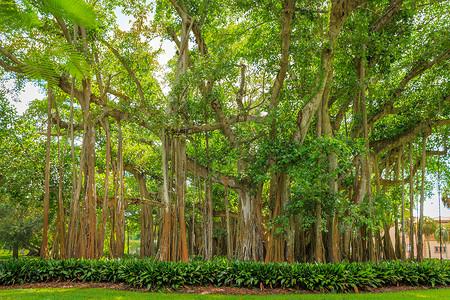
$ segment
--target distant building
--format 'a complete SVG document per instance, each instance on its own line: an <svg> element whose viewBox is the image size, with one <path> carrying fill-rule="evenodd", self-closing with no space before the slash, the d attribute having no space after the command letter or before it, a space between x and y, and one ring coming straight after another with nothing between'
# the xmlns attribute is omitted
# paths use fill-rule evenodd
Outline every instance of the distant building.
<svg viewBox="0 0 450 300"><path fill-rule="evenodd" d="M442 247L440 247L439 240L436 240L435 235L433 234L428 236L431 252L431 258L440 258L440 254L442 251L442 258L446 259L450 259L449 249L450 243L446 243L442 242ZM412 246L413 248L415 257L417 257L417 238L418 218L414 217L415 232L414 237L414 245L411 245L410 241L409 232L409 222L407 222L406 227L405 233L406 247L406 257L408 258ZM427 238L424 233L423 242L423 252L424 258L429 258L429 252L428 247ZM392 226L389 233L394 247L395 249L395 230ZM450 224L450 217L441 217L442 227L444 228L445 225ZM433 218L437 223L439 229L439 217L435 217L437 218ZM401 242L401 230L400 232L400 244Z"/></svg>

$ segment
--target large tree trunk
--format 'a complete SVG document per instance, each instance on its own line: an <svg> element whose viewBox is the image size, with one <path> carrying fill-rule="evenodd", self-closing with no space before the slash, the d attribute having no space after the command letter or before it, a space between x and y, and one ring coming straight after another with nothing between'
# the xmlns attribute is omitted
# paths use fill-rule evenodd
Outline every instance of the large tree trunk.
<svg viewBox="0 0 450 300"><path fill-rule="evenodd" d="M336 237L336 232L338 231L335 212L334 213L334 209L327 218L327 227L328 231L327 236L327 263L333 263L337 261L337 250L339 241ZM328 185L333 196L337 195L338 191L337 176L335 172L338 167L338 162L337 155L333 153L328 154L329 168L328 172L334 175L329 178ZM325 104L328 100L329 91L327 91L328 87L323 95L328 95L322 100L324 101L323 108L323 131L325 135L329 137L333 137L333 134L330 121L329 109L327 104Z"/></svg>
<svg viewBox="0 0 450 300"><path fill-rule="evenodd" d="M49 209L49 196L50 190L49 186L50 182L50 161L51 139L51 123L52 115L51 113L52 109L52 105L53 91L48 87L48 109L47 113L48 117L47 126L46 154L45 167L45 172L44 195L44 204L43 227L43 234L40 252L40 257L47 259L49 258L48 239L48 231Z"/></svg>
<svg viewBox="0 0 450 300"><path fill-rule="evenodd" d="M402 175L402 181L401 186L402 184L401 191L401 225L402 231L401 229L402 235L402 249L401 258L403 261L406 260L406 242L405 229L406 231L405 225L406 227L405 220L405 188L404 175L405 177L404 168L404 161L403 157L404 153L404 146L402 146L402 148L399 161L401 162L401 166L402 172L401 177Z"/></svg>
<svg viewBox="0 0 450 300"><path fill-rule="evenodd" d="M181 255L180 259L186 262L188 261L188 252L186 232L185 215L185 202L186 180L186 140L182 137L175 137L174 143L175 147L176 165L176 193L179 218L178 216L179 224L179 232L180 249Z"/></svg>
<svg viewBox="0 0 450 300"><path fill-rule="evenodd" d="M265 262L276 261L291 261L293 258L293 239L290 221L287 225L280 228L278 224L273 224L268 234L267 243L267 249L265 258ZM289 203L289 188L290 182L287 174L284 170L280 172L276 172L272 177L270 190L270 195L272 210L271 220L281 217L285 214L282 208ZM285 249L285 240L286 244L287 249ZM283 230L286 234L282 234Z"/></svg>
<svg viewBox="0 0 450 300"><path fill-rule="evenodd" d="M418 237L417 235L418 240L417 247L418 247L417 252L417 259L419 262L423 261L423 225L424 221L423 218L423 214L425 195L425 179L426 157L426 143L427 137L425 133L423 133L422 154L422 166L421 183L420 206L420 215L419 222Z"/></svg>
<svg viewBox="0 0 450 300"><path fill-rule="evenodd" d="M108 117L105 117L105 122L100 122L105 131L106 139L106 147L105 168L104 191L102 211L101 222L99 230L98 243L98 257L102 257L104 250L104 244L106 228L106 224L108 213L109 189L110 162L111 158L111 135L110 130L109 121Z"/></svg>
<svg viewBox="0 0 450 300"><path fill-rule="evenodd" d="M400 239L400 235L398 217L398 208L397 204L394 208L395 231L394 233L395 235L395 254L397 259L400 259L402 256L402 252ZM394 179L397 183L398 182L399 172L400 174L401 154L401 150L400 148L397 154L397 161L395 166Z"/></svg>
<svg viewBox="0 0 450 300"><path fill-rule="evenodd" d="M409 233L410 251L410 255L409 257L411 261L415 258L414 251L414 219L413 215L414 207L414 200L413 169L413 147L412 143L413 142L409 143L409 165L410 169L409 182L410 206L410 224Z"/></svg>
<svg viewBox="0 0 450 300"><path fill-rule="evenodd" d="M383 223L384 233L384 250L385 256L383 257L387 260L391 260L396 259L394 249L392 245L392 241L389 233L390 227L384 219Z"/></svg>
<svg viewBox="0 0 450 300"><path fill-rule="evenodd" d="M225 207L226 218L226 222L227 242L227 257L230 261L231 260L233 256L233 248L232 235L231 228L230 211L229 207L228 190L228 179L223 179L224 186L225 190L224 207Z"/></svg>
<svg viewBox="0 0 450 300"><path fill-rule="evenodd" d="M69 209L68 231L67 238L66 254L67 258L73 258L75 255L76 241L79 230L79 192L77 176L77 171L75 157L74 125L74 114L73 110L74 100L74 91L75 79L72 79L71 88L70 116L70 130L71 146L72 168L72 188ZM84 153L85 149L82 147L80 162L80 166L84 165ZM80 168L80 175L81 173L81 167Z"/></svg>
<svg viewBox="0 0 450 300"><path fill-rule="evenodd" d="M170 234L171 212L170 206L169 175L169 168L168 155L169 151L168 142L168 138L164 130L161 136L162 148L162 155L163 189L163 225L161 233L161 239L158 251L157 259L164 261L169 260L170 256Z"/></svg>
<svg viewBox="0 0 450 300"><path fill-rule="evenodd" d="M86 205L89 223L87 224L89 228L87 232L87 248L85 257L89 259L93 259L98 258L98 254L97 229L97 204L95 178L95 127L94 123L90 120L88 128L88 136L87 161L88 165L87 180L87 195L86 199L87 205Z"/></svg>
<svg viewBox="0 0 450 300"><path fill-rule="evenodd" d="M262 233L261 217L262 207L262 191L260 186L256 192L257 195L254 195L248 186L243 185L241 188L237 188L236 191L238 195L239 209L239 226L238 241L236 247L236 258L243 260L247 260L262 261L264 258L264 243Z"/></svg>
<svg viewBox="0 0 450 300"><path fill-rule="evenodd" d="M213 256L213 213L212 190L212 182L210 178L206 178L205 181L205 198L203 216L204 216L203 221L203 260L212 260ZM206 145L207 163L208 177L209 175L210 166L209 157L209 146L208 133L206 133Z"/></svg>
<svg viewBox="0 0 450 300"><path fill-rule="evenodd" d="M144 175L136 171L132 172L137 182L141 197L141 201L140 224L140 258L149 257L154 256L154 243L153 220L153 207L149 203L150 196L147 188L146 183L145 175Z"/></svg>
<svg viewBox="0 0 450 300"><path fill-rule="evenodd" d="M65 249L66 243L65 236L66 238L65 225L65 217L66 219L63 197L63 170L65 154L65 148L63 153L61 153L61 148L59 135L60 129L60 121L59 112L55 101L55 105L57 114L57 129L58 135L57 139L58 151L58 178L59 176L58 185L58 208L57 225L57 229L55 237L57 233L59 237L56 244L56 239L54 239L54 246L57 245L59 251L52 251L53 257L57 256L61 259L66 259L66 253ZM59 252L59 254L55 252Z"/></svg>
<svg viewBox="0 0 450 300"><path fill-rule="evenodd" d="M362 52L362 57L360 61L360 79L361 87L359 93L359 100L360 100L363 117L363 128L365 144L367 151L363 160L363 170L365 183L363 185L367 189L363 192L367 195L369 203L369 210L368 214L370 219L374 220L373 203L373 196L371 180L371 157L368 132L369 132L368 123L367 109L366 96L366 66L365 62L366 58L366 47L364 44ZM373 233L371 227L367 232L368 236L366 240L368 252L367 257L369 261L374 259Z"/></svg>
<svg viewBox="0 0 450 300"><path fill-rule="evenodd" d="M118 197L116 198L115 217L115 221L116 245L115 243L116 251L116 256L120 258L124 256L125 238L125 217L124 212L125 208L124 193L124 184L123 179L124 175L123 160L123 148L122 133L121 124L120 120L117 120L118 130L118 139L117 162L118 188L119 186Z"/></svg>

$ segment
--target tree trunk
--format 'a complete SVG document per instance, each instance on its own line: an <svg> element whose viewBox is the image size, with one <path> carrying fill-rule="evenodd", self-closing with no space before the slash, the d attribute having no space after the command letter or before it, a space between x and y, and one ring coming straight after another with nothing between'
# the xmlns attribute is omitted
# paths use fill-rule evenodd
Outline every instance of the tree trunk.
<svg viewBox="0 0 450 300"><path fill-rule="evenodd" d="M395 203L394 212L395 232L394 231L395 237L395 254L397 259L400 259L402 255L402 252L400 238L398 214L398 207ZM401 150L399 150L397 156L397 161L395 167L394 175L394 179L397 183L398 182L399 172L400 174L401 154Z"/></svg>
<svg viewBox="0 0 450 300"><path fill-rule="evenodd" d="M12 258L14 259L18 259L19 257L19 247L16 245L14 245L13 248Z"/></svg>
<svg viewBox="0 0 450 300"><path fill-rule="evenodd" d="M48 117L47 126L46 152L45 171L44 197L44 204L43 227L43 234L40 252L40 257L47 259L49 258L48 239L48 230L49 208L49 196L50 190L49 186L50 182L50 165L51 135L52 103L53 95L53 91L48 87L48 108L47 113Z"/></svg>
<svg viewBox="0 0 450 300"><path fill-rule="evenodd" d="M163 189L163 226L161 234L161 239L157 257L160 261L165 261L169 260L170 256L169 250L170 236L170 222L171 218L170 205L169 178L168 147L168 138L164 130L161 136L162 148Z"/></svg>
<svg viewBox="0 0 450 300"><path fill-rule="evenodd" d="M145 175L144 175L136 171L132 172L137 182L141 197L141 201L140 224L140 258L149 257L154 256L154 243L153 220L153 208L148 202L150 196L146 184Z"/></svg>
<svg viewBox="0 0 450 300"><path fill-rule="evenodd" d="M402 237L401 235L402 241L402 249L401 258L404 262L406 259L406 245L405 228L406 224L405 223L405 188L404 175L405 177L404 168L404 161L403 157L404 153L404 147L402 146L400 157L402 172L401 177L402 175L402 181L401 186L402 184L401 191L401 229Z"/></svg>
<svg viewBox="0 0 450 300"><path fill-rule="evenodd" d="M186 180L186 140L182 137L175 137L174 142L176 155L176 189L178 210L179 218L178 216L179 224L179 232L180 249L181 255L180 259L186 262L188 261L188 252L186 232L185 215L185 202Z"/></svg>
<svg viewBox="0 0 450 300"><path fill-rule="evenodd" d="M264 259L262 228L261 222L262 202L262 187L260 186L256 192L256 196L253 194L248 186L242 186L242 188L236 189L240 209L239 212L239 233L238 242L236 246L236 258L243 260L263 261Z"/></svg>
<svg viewBox="0 0 450 300"><path fill-rule="evenodd" d="M66 148L64 148L63 154L61 151L61 146L59 134L60 130L60 121L59 112L56 101L54 101L57 118L57 130L58 134L57 138L58 156L58 210L56 231L55 236L60 235L57 241L54 237L53 248L58 248L53 251L52 249L52 257L58 257L61 259L66 259L65 243L66 245L65 236L66 235L65 228L65 217L66 219L63 197L63 168L64 164L65 152ZM66 142L65 146L68 144Z"/></svg>
<svg viewBox="0 0 450 300"><path fill-rule="evenodd" d="M91 259L98 258L98 254L97 229L97 205L96 196L95 173L95 127L94 123L90 120L88 128L88 137L87 160L88 165L87 180L87 195L86 199L87 205L86 205L89 218L88 230L87 235L87 245L86 258Z"/></svg>
<svg viewBox="0 0 450 300"><path fill-rule="evenodd" d="M106 139L106 147L105 168L104 191L102 211L101 222L99 231L98 242L98 257L103 257L104 247L105 234L106 230L106 224L108 212L109 190L110 161L111 157L111 137L109 121L108 117L105 117L105 122L100 122L105 131Z"/></svg>
<svg viewBox="0 0 450 300"><path fill-rule="evenodd" d="M224 203L225 207L226 219L227 242L227 257L230 261L233 257L232 240L231 223L229 211L228 189L227 184L228 180L226 180L225 182L224 180L225 194Z"/></svg>
<svg viewBox="0 0 450 300"><path fill-rule="evenodd" d="M207 178L205 182L206 191L205 192L204 215L205 219L203 220L204 224L203 235L203 260L212 260L213 256L213 213L212 190L212 183L211 179ZM208 177L209 177L210 166L209 147L209 135L206 131L206 145L207 167ZM205 105L205 122L207 125L208 121L207 111Z"/></svg>
<svg viewBox="0 0 450 300"><path fill-rule="evenodd" d="M123 179L124 175L123 162L123 149L122 134L121 123L120 119L117 120L118 130L117 170L119 185L119 193L117 199L117 205L115 209L116 233L116 254L118 258L123 257L124 253L125 241L125 217L124 212L125 208L124 193L124 184Z"/></svg>
<svg viewBox="0 0 450 300"><path fill-rule="evenodd" d="M412 143L409 143L409 158L410 174L409 178L410 206L410 224L409 233L410 251L410 255L409 257L411 261L415 258L414 251L414 219L413 215L414 207L414 195L413 174L413 147Z"/></svg>
<svg viewBox="0 0 450 300"><path fill-rule="evenodd" d="M386 221L383 221L384 235L384 245L385 259L387 260L391 260L396 259L394 249L392 245L392 241L390 237L389 230L390 228Z"/></svg>
<svg viewBox="0 0 450 300"><path fill-rule="evenodd" d="M421 183L420 206L420 215L419 222L418 237L417 235L418 240L417 247L418 247L417 252L417 260L420 262L424 261L423 260L423 225L424 221L423 218L423 214L425 195L424 190L425 192L425 178L426 156L426 143L427 137L425 133L423 133L422 154L422 166Z"/></svg>
<svg viewBox="0 0 450 300"><path fill-rule="evenodd" d="M398 219L395 215L395 233L394 231L395 237L395 255L397 259L401 258L401 252L402 254L401 248L400 237L399 228L399 224Z"/></svg>
<svg viewBox="0 0 450 300"><path fill-rule="evenodd" d="M70 127L71 145L72 167L72 188L69 209L68 232L67 236L66 257L69 258L73 258L75 255L75 244L78 232L79 223L78 213L79 215L79 196L75 196L78 194L77 171L75 159L74 130L74 118L73 120L74 111L73 113L74 91L75 79L72 79L71 88L70 116ZM80 166L84 164L84 147L82 147L82 151L80 161ZM80 169L81 172L81 166Z"/></svg>
<svg viewBox="0 0 450 300"><path fill-rule="evenodd" d="M267 249L265 258L265 262L276 261L284 261L288 260L292 260L293 256L292 249L293 244L292 235L292 230L290 224L288 224L282 228L276 224L272 224L272 227L269 232L267 240ZM290 182L287 174L284 170L280 172L275 172L272 177L270 190L271 205L273 208L272 220L278 217L284 216L283 207L289 203L289 188ZM285 241L287 242L288 250L286 257L285 256L284 245ZM284 234L280 233L280 229L286 233Z"/></svg>

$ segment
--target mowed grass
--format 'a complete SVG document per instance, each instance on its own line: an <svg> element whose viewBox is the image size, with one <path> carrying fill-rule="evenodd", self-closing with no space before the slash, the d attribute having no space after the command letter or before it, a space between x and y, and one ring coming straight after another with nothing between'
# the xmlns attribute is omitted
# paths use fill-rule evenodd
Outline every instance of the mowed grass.
<svg viewBox="0 0 450 300"><path fill-rule="evenodd" d="M403 292L364 294L298 294L265 296L231 295L209 295L187 294L152 293L112 290L97 288L40 288L36 289L22 289L0 290L0 299L157 299L161 300L172 299L270 299L274 300L279 299L303 299L307 300L330 299L381 299L385 300L394 299L406 299L410 300L417 299L450 299L450 289L447 288L443 289L421 290Z"/></svg>

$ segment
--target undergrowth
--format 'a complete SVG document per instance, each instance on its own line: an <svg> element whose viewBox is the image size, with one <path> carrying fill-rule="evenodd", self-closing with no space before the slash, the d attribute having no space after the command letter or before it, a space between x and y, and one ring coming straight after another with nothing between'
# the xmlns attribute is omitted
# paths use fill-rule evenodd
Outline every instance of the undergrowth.
<svg viewBox="0 0 450 300"><path fill-rule="evenodd" d="M86 260L82 259L56 260L41 260L15 259L0 261L0 285L8 285L38 282L59 281L99 282L124 283L134 287L140 287L155 290L165 287L175 289L181 286L230 286L263 288L290 288L334 292L343 292L372 287L399 285L424 286L446 285L450 283L450 262L426 261L422 263L393 261L377 263L372 262L356 263L343 262L332 264L306 263L264 263L249 261L229 261L225 260L180 262L155 262L149 259L133 259L120 260Z"/></svg>

